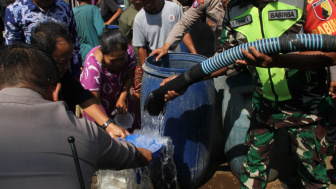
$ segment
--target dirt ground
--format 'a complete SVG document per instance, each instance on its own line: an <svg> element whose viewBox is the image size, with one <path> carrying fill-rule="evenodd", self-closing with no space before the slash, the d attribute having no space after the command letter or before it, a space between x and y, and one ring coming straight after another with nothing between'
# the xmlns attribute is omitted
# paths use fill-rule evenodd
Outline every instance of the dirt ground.
<svg viewBox="0 0 336 189"><path fill-rule="evenodd" d="M239 180L232 174L228 165L225 161L224 163L221 157L217 159L213 159L210 164L207 171L200 184L198 188L199 189L238 189L240 188L239 184ZM283 189L281 182L279 179L275 180L275 181L268 183L266 189ZM333 158L331 156L327 156L326 162L327 166L327 172L329 176L330 179L332 175L336 174L336 172L332 167L329 161ZM331 182L330 189L336 189L336 182ZM92 189L96 189L96 187L94 187L94 183L96 182L96 178L94 176L93 180L93 184L91 188ZM291 187L288 189L299 189L296 187Z"/></svg>
<svg viewBox="0 0 336 189"><path fill-rule="evenodd" d="M239 184L239 180L230 172L230 168L226 162L222 163L218 160L214 160L209 166L207 173L203 179L202 183L200 185L199 189L238 189L240 188ZM282 187L281 182L279 179L275 180L275 181L268 183L266 189L282 189L285 187ZM329 176L330 179L332 175L336 174L336 172L332 167L329 161L333 158L331 156L327 156L326 162L327 166L327 172ZM336 184L335 182L331 182L330 189L336 189ZM293 187L290 189L298 189L294 187Z"/></svg>

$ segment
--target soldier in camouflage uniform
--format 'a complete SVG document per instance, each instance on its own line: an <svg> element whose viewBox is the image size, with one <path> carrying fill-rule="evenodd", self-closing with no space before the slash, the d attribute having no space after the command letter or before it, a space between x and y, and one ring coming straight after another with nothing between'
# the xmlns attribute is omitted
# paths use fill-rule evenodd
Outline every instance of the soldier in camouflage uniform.
<svg viewBox="0 0 336 189"><path fill-rule="evenodd" d="M283 68L262 68L249 66L248 68L253 77L255 87L253 97L253 111L249 130L246 137L246 142L249 147L248 153L241 176L241 188L265 188L267 183L267 172L270 152L274 142L274 136L279 128L285 127L289 133L292 149L297 155L299 161L298 168L298 173L305 188L328 188L329 180L326 173L325 154L328 144L326 138L326 123L325 118L332 109L331 101L328 91L326 70L322 67L310 70ZM224 21L223 38L225 48L264 38L276 37L287 34L312 33L336 35L336 17L335 6L331 0L275 0L271 1L263 0L237 0L229 2ZM252 49L253 54L243 51L247 60L237 60L237 64L253 64L268 61L271 65L276 63L275 56L267 56ZM331 61L322 56L329 53L315 52L323 57L320 61ZM305 58L310 56L302 56L302 61L309 61ZM294 64L298 60L292 60Z"/></svg>
<svg viewBox="0 0 336 189"><path fill-rule="evenodd" d="M254 84L254 92L252 97L253 109L250 119L250 127L246 137L246 143L249 149L243 168L241 176L241 188L265 188L267 183L267 175L270 153L274 143L274 137L280 128L286 128L288 133L292 148L298 160L298 173L305 188L328 188L329 180L326 173L325 154L328 144L326 137L326 123L325 119L332 109L331 99L328 92L326 66L336 65L336 52L326 53L318 51L310 52L299 52L287 54L278 54L269 56L258 52L255 48L251 47L249 52L242 50L246 60L237 60L236 64L245 64L252 75ZM290 34L310 33L336 35L336 7L331 0L234 0L229 2L223 24L223 45L226 50L230 47L264 38L270 38ZM174 91L169 91L165 96L165 101L171 100L180 95ZM161 86L170 81L173 77L163 79Z"/></svg>

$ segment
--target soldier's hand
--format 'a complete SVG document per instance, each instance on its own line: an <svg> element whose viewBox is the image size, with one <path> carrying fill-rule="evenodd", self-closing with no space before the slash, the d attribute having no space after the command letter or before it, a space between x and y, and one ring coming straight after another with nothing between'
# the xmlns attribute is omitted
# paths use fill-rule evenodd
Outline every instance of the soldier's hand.
<svg viewBox="0 0 336 189"><path fill-rule="evenodd" d="M170 91L168 91L166 95L165 93L165 97L164 95L165 98L164 101L167 101L172 100L179 96L180 94L172 90ZM161 83L160 82L160 87L164 86L167 83L178 76L179 75L176 75L163 79ZM185 92L184 90L182 94Z"/></svg>
<svg viewBox="0 0 336 189"><path fill-rule="evenodd" d="M240 64L250 66L263 67L267 67L270 63L274 62L273 61L272 57L269 56L258 51L255 47L251 46L250 45L249 49L251 52L250 54L247 50L243 49L242 52L245 57L245 60L238 60L237 59L236 64Z"/></svg>

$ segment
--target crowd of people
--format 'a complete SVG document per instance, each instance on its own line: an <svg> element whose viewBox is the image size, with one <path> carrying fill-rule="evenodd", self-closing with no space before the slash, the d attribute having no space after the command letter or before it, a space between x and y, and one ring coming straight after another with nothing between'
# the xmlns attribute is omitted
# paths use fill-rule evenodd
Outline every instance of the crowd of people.
<svg viewBox="0 0 336 189"><path fill-rule="evenodd" d="M76 6L72 7L63 0L18 0L1 3L1 25L4 35L1 41L0 68L0 116L1 144L7 144L0 147L1 170L0 183L5 188L17 188L22 185L31 188L79 188L70 147L66 140L70 135L75 137L85 185L89 189L94 171L101 168L118 169L132 168L148 164L152 159L150 151L142 148L137 148L130 143L117 140L141 128L141 108L140 99L143 70L142 66L148 56L157 55L156 61L169 52L182 52L181 45L185 45L189 53L198 54L190 34L190 28L198 21L205 21L212 31L215 55L241 44L266 38L277 37L290 34L317 34L336 35L336 6L332 0L298 0L294 1L282 0L201 0L173 2L168 0L125 0L126 10L115 0L76 0ZM263 54L253 47L242 51L244 58L227 67L215 69L206 74L200 66L181 76L164 79L160 86L164 87L168 82L188 86L192 80L212 79L222 75L248 74L253 82L255 91L251 95L251 107L249 129L246 135L247 157L242 168L240 181L242 188L266 188L269 159L274 142L274 137L280 128L286 128L293 152L298 160L297 171L303 188L328 188L330 182L327 175L325 161L327 153L334 154L336 142L336 129L334 119L333 104L336 98L336 71L332 66L336 64L336 52L309 51L284 54ZM128 129L114 123L114 116L127 113L133 117L133 125ZM173 100L183 93L173 87L164 96L165 101ZM77 105L81 107L83 118L78 118L74 114ZM180 3L189 7L185 12Z"/></svg>

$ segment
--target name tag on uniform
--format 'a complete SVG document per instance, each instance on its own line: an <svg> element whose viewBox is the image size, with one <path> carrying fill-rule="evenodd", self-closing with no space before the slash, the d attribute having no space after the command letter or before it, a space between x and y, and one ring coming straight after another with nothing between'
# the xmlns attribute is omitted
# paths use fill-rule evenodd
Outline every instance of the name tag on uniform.
<svg viewBox="0 0 336 189"><path fill-rule="evenodd" d="M292 19L296 19L298 18L298 14L297 10L279 10L277 11L269 11L269 20L279 20Z"/></svg>
<svg viewBox="0 0 336 189"><path fill-rule="evenodd" d="M251 15L247 15L247 16L234 20L231 20L230 22L231 28L236 28L241 26L246 25L250 23L252 23L252 17Z"/></svg>

